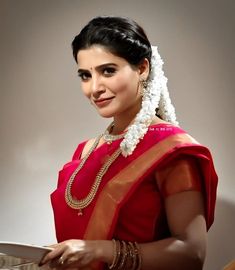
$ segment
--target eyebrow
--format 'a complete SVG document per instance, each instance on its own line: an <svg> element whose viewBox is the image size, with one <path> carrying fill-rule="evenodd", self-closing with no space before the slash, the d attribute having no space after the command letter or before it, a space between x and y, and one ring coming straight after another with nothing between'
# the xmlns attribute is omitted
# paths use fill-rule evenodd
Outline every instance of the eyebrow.
<svg viewBox="0 0 235 270"><path fill-rule="evenodd" d="M99 71L100 70L101 70L106 67L110 66L114 66L117 67L118 65L114 63L106 63L95 67L95 69ZM78 69L78 74L84 72L89 72L89 70L85 69Z"/></svg>

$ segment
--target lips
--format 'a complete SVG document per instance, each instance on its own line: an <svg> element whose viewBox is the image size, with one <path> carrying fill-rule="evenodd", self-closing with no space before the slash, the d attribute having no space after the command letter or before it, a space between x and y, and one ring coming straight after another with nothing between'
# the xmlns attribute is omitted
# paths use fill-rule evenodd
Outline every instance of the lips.
<svg viewBox="0 0 235 270"><path fill-rule="evenodd" d="M95 100L94 99L95 104L99 107L103 107L109 104L114 97L110 97L108 98L102 98Z"/></svg>
<svg viewBox="0 0 235 270"><path fill-rule="evenodd" d="M96 103L98 103L106 101L113 99L113 97L108 97L110 98L103 98L95 100L93 101Z"/></svg>

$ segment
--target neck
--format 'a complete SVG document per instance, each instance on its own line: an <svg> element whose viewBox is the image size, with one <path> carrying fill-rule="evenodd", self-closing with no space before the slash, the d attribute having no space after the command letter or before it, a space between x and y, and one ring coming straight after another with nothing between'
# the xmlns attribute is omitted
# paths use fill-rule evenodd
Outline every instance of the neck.
<svg viewBox="0 0 235 270"><path fill-rule="evenodd" d="M123 112L122 114L114 116L113 120L114 126L111 133L114 135L117 134L119 134L125 131L129 125L133 122L135 118L137 113L139 112L140 108L140 106L133 108L132 110L128 110L128 112Z"/></svg>
<svg viewBox="0 0 235 270"><path fill-rule="evenodd" d="M126 130L128 126L132 123L134 119L126 119L122 121L114 119L113 123L114 123L111 133L114 135L122 133Z"/></svg>

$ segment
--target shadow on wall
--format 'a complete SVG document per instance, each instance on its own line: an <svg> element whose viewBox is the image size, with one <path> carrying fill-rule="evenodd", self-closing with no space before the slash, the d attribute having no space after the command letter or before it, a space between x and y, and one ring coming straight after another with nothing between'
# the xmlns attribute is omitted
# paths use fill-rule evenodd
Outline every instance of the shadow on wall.
<svg viewBox="0 0 235 270"><path fill-rule="evenodd" d="M209 239L207 257L205 265L204 270L221 270L231 261L235 259L235 249L234 245L235 241L235 203L226 200L218 197L216 208L215 218L215 222L212 227L209 233Z"/></svg>

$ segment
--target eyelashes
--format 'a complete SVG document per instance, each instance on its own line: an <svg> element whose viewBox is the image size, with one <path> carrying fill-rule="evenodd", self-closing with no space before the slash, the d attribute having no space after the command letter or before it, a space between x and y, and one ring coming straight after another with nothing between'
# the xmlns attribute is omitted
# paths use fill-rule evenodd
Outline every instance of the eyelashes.
<svg viewBox="0 0 235 270"><path fill-rule="evenodd" d="M115 74L116 70L116 69L112 67L108 67L103 69L103 74L105 75L109 75L107 76Z"/></svg>
<svg viewBox="0 0 235 270"><path fill-rule="evenodd" d="M91 76L92 75L88 72L79 72L78 74L78 78L79 76L81 80L84 81L88 80Z"/></svg>
<svg viewBox="0 0 235 270"><path fill-rule="evenodd" d="M104 67L106 68L102 68L101 72L100 70L101 75L105 76L106 77L111 77L115 74L117 70L113 67ZM78 78L79 76L82 81L86 81L90 79L89 78L93 77L92 76L90 72L86 71L79 71L78 74Z"/></svg>

